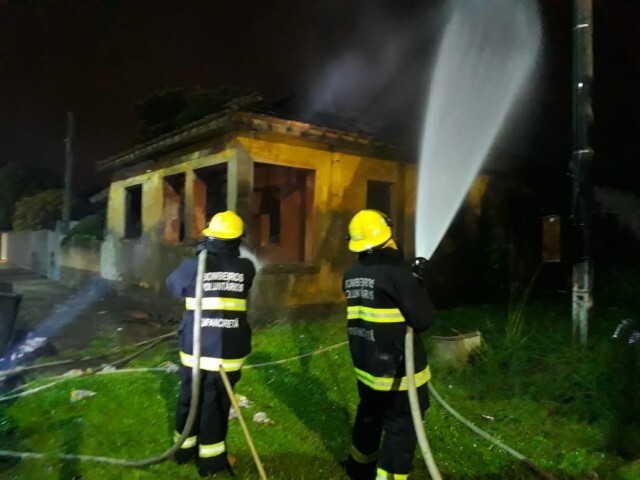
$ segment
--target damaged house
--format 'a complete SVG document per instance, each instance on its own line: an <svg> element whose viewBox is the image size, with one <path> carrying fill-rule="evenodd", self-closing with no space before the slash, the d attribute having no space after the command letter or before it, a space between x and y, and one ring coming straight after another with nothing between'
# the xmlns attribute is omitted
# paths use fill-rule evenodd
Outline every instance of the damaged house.
<svg viewBox="0 0 640 480"><path fill-rule="evenodd" d="M205 117L98 163L98 169L112 175L108 192L106 236L101 248L101 276L130 283L144 283L161 292L166 277L186 255L192 255L205 227L213 214L230 209L238 212L246 224L245 246L254 253L261 266L254 290L253 307L266 310L342 303L341 279L346 266L354 259L345 238L350 217L362 208L373 208L389 214L393 220L396 238L407 256L414 255L414 228L417 169L413 155L403 148L363 135L252 111L236 105ZM479 292L478 283L496 289L504 289L509 261L507 245L517 245L517 261L533 268L540 262L541 217L554 211L541 205L550 201L547 178L545 188L527 192L520 182L496 169L486 169L473 183L432 264L431 291L440 300L455 300L463 292ZM526 246L519 239L531 239Z"/></svg>
<svg viewBox="0 0 640 480"><path fill-rule="evenodd" d="M341 279L345 266L354 259L347 247L345 236L350 217L361 208L373 208L386 212L394 218L398 239L407 251L412 251L416 166L405 162L405 153L397 147L366 137L230 107L98 163L98 169L111 175L108 197L106 235L101 254L102 276L114 280L146 284L160 291L166 277L185 255L193 255L193 247L202 237L201 232L214 214L228 209L237 211L246 223L245 245L254 252L262 267L256 281L254 305L260 308L303 306L342 302Z"/></svg>

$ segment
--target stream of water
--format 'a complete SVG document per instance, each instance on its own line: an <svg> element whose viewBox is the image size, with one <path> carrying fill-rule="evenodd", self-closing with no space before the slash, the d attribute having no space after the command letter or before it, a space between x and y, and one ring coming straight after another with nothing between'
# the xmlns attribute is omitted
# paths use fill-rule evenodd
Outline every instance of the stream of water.
<svg viewBox="0 0 640 480"><path fill-rule="evenodd" d="M452 0L449 24L445 28L432 76L421 142L417 191L416 220L416 254L427 258L431 257L445 234L509 113L523 92L534 68L540 47L541 28L535 0Z"/></svg>

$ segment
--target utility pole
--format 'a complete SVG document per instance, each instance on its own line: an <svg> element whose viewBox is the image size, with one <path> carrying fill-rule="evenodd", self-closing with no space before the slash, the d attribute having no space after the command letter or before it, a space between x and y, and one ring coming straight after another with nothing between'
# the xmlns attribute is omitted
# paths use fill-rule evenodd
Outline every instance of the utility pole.
<svg viewBox="0 0 640 480"><path fill-rule="evenodd" d="M65 145L65 164L64 187L63 205L62 214L62 233L66 234L69 230L71 211L71 199L73 160L73 151L72 151L74 136L74 118L72 112L67 112L67 135L64 141Z"/></svg>
<svg viewBox="0 0 640 480"><path fill-rule="evenodd" d="M592 305L593 267L590 255L590 238L593 189L591 175L591 168L594 152L590 144L590 128L593 122L593 114L591 102L593 79L593 23L592 0L573 0L573 149L570 170L573 181L572 210L573 244L572 332L573 340L584 345L587 343L590 311Z"/></svg>

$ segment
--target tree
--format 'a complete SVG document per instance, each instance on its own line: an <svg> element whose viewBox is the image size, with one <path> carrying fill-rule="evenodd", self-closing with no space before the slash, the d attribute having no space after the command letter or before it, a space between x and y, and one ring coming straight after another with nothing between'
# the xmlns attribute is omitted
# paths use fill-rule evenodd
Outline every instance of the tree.
<svg viewBox="0 0 640 480"><path fill-rule="evenodd" d="M16 203L13 221L13 229L17 231L40 230L50 230L55 229L56 223L61 217L61 213L63 200L63 190L55 189L47 190L32 196L23 198Z"/></svg>
<svg viewBox="0 0 640 480"><path fill-rule="evenodd" d="M62 241L63 246L71 243L76 245L80 245L88 243L94 240L102 241L105 227L105 212L99 212L83 218L72 228Z"/></svg>
<svg viewBox="0 0 640 480"><path fill-rule="evenodd" d="M10 163L0 168L0 230L10 230L12 225L16 202L25 197L33 195L39 192L59 186L59 180L47 170L41 167L30 165L15 163Z"/></svg>

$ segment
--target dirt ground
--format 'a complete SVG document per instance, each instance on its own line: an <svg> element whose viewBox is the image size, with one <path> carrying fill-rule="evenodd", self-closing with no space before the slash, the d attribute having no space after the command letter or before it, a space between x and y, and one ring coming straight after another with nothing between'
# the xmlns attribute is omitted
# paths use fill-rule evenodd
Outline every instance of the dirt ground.
<svg viewBox="0 0 640 480"><path fill-rule="evenodd" d="M12 283L14 293L23 294L16 324L17 335L28 332L43 332L60 356L72 356L75 351L88 348L96 339L116 346L123 346L161 335L177 328L181 310L181 301L171 298L165 291L158 294L142 287L101 282L97 288L89 284L73 289L24 269L0 262L0 282Z"/></svg>

